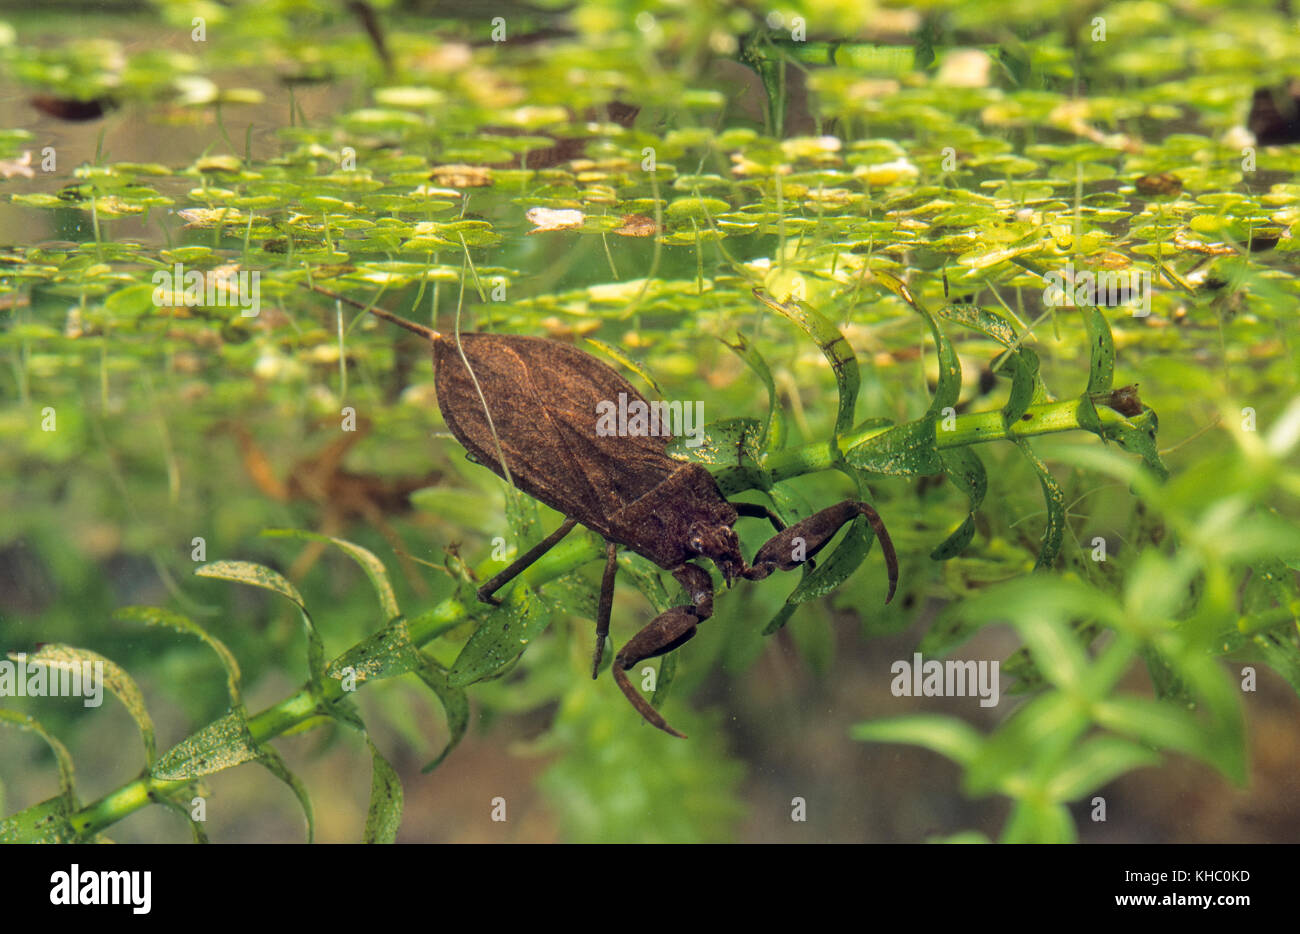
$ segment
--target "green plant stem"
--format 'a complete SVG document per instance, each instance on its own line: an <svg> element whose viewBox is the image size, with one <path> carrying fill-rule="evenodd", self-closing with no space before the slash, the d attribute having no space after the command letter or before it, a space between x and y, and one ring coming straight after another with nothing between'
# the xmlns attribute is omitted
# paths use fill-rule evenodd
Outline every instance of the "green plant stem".
<svg viewBox="0 0 1300 934"><path fill-rule="evenodd" d="M1029 407L1024 418L1006 426L1000 410L955 416L949 431L944 429L942 420L936 423L937 447L950 448L996 440L1008 440L1083 428L1079 415L1083 400L1075 399ZM95 834L155 799L189 785L193 780L159 780L145 775L80 809L70 820L79 834ZM329 707L346 695L340 680L325 678L319 698L307 685L290 697L249 718L249 730L257 744L263 743L327 712ZM537 586L604 556L603 544L593 535L567 538L520 575L529 585ZM764 464L774 481L831 468L841 459L832 442L821 442L773 453ZM453 597L408 620L409 635L416 645L424 645L470 618L476 609ZM841 452L886 431L888 427L873 427L838 439ZM1105 406L1097 408L1103 427L1121 423L1125 417ZM1139 426L1150 421L1154 414L1148 411L1128 421Z"/></svg>
<svg viewBox="0 0 1300 934"><path fill-rule="evenodd" d="M1028 407L1021 419L1005 426L1001 410L960 415L954 418L951 429L945 429L943 418L936 422L936 445L940 450L995 440L1007 440L1081 429L1085 426L1080 416L1083 400L1071 399ZM762 464L775 483L802 474L833 468L840 458L832 442L821 442L772 453ZM887 431L892 426L876 426L845 436L837 441L840 451L845 451ZM1126 422L1125 416L1105 406L1098 406L1097 410L1103 429ZM1146 428L1154 414L1148 411L1127 420L1130 424Z"/></svg>
<svg viewBox="0 0 1300 934"><path fill-rule="evenodd" d="M72 826L80 835L97 833L157 798L192 784L193 779L164 780L144 775L79 810L71 819ZM260 744L327 712L330 706L347 695L340 679L323 679L321 697L317 697L308 684L289 697L251 717L247 725L254 740ZM521 577L531 585L537 585L565 574L604 555L603 545L588 535L566 539L522 573ZM417 645L423 645L468 619L472 609L457 599L449 597L424 613L410 619L408 626L412 641Z"/></svg>

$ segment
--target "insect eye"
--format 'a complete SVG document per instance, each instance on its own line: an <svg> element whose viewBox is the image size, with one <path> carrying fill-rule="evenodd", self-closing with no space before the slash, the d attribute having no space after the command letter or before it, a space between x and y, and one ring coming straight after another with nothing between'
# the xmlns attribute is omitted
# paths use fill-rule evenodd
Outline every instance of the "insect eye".
<svg viewBox="0 0 1300 934"><path fill-rule="evenodd" d="M691 549L697 552L701 552L703 544L701 536L697 533L691 535L688 540L688 544Z"/></svg>

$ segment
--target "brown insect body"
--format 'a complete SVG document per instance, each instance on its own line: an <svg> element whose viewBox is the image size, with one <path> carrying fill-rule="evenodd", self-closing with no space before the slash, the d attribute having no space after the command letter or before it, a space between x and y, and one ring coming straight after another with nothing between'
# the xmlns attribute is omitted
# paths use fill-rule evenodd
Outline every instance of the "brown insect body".
<svg viewBox="0 0 1300 934"><path fill-rule="evenodd" d="M597 431L598 404L625 397L646 402L614 369L566 343L525 336L467 332L457 339L314 286L313 290L366 310L431 340L438 404L449 429L476 461L567 517L559 528L478 589L483 602L500 603L493 595L581 523L606 539L606 563L598 606L593 678L597 676L609 628L619 544L671 571L692 602L658 615L619 650L612 665L615 682L646 721L673 735L681 737L631 684L625 673L640 661L674 650L694 636L697 624L712 615L713 585L707 571L690 561L704 556L714 561L729 585L737 576L757 581L777 570L791 570L816 556L843 525L863 515L881 543L889 575L888 603L897 583L897 558L882 520L869 504L845 500L787 528L771 510L750 503L728 503L705 466L672 458L664 451L670 437L641 435L604 436ZM767 518L779 532L759 549L751 566L744 559L733 526L740 516Z"/></svg>
<svg viewBox="0 0 1300 934"><path fill-rule="evenodd" d="M521 490L586 527L670 570L701 554L686 547L693 525L730 528L738 518L735 509L721 496L711 475L702 465L673 459L664 452L669 436L601 436L596 432L597 404L626 395L629 403L646 401L621 375L600 361L567 344L535 337L473 333L461 335L460 349L450 336L434 340L435 385L440 409L450 431L477 461L506 480L500 461L503 454L512 480ZM460 355L461 347L477 380L477 388ZM486 398L492 425L483 412Z"/></svg>

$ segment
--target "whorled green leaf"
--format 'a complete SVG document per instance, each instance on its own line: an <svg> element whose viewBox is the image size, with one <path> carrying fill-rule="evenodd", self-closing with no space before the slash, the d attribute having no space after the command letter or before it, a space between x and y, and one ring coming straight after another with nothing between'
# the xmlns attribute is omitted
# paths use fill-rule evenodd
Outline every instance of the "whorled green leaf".
<svg viewBox="0 0 1300 934"><path fill-rule="evenodd" d="M191 809L186 801L175 798L168 794L155 793L153 800L183 817L190 829L196 844L209 844L210 840L203 827L203 822L193 819L191 815Z"/></svg>
<svg viewBox="0 0 1300 934"><path fill-rule="evenodd" d="M1265 662L1287 682L1298 695L1300 695L1300 651L1288 638L1280 638L1270 632L1254 635L1251 641L1253 646L1262 656Z"/></svg>
<svg viewBox="0 0 1300 934"><path fill-rule="evenodd" d="M908 715L899 717L879 719L860 723L851 728L850 735L853 739L866 742L900 743L917 745L938 753L963 766L968 765L979 755L985 741L975 729L955 718L935 715Z"/></svg>
<svg viewBox="0 0 1300 934"><path fill-rule="evenodd" d="M1162 700L1172 700L1189 708L1195 706L1195 699L1187 685L1179 676L1167 659L1152 645L1144 645L1140 652L1147 669L1156 697Z"/></svg>
<svg viewBox="0 0 1300 934"><path fill-rule="evenodd" d="M194 571L195 576L239 582L278 593L288 598L300 608L305 609L305 604L301 595L294 585L273 569L252 562L228 560L223 560L202 565Z"/></svg>
<svg viewBox="0 0 1300 934"><path fill-rule="evenodd" d="M777 403L777 395L774 380L769 367L759 351L748 342L743 335L738 334L734 344L723 340L724 344L738 355L759 378L766 388L768 396L768 409L763 430L758 442L760 449L766 452L779 450L784 447L786 436L784 415Z"/></svg>
<svg viewBox="0 0 1300 934"><path fill-rule="evenodd" d="M961 524L937 547L930 554L931 560L944 561L960 553L972 540L975 529L975 514L986 494L988 484L986 471L978 455L968 447L945 450L939 454L944 473L955 486L967 495L968 501L968 514Z"/></svg>
<svg viewBox="0 0 1300 934"><path fill-rule="evenodd" d="M398 775L367 735L366 741L372 757L372 787L365 826L363 843L394 843L401 823L404 798L402 786Z"/></svg>
<svg viewBox="0 0 1300 934"><path fill-rule="evenodd" d="M1162 480L1168 479L1169 473L1158 452L1156 438L1158 424L1154 411L1149 411L1143 415L1149 415L1149 424L1138 424L1132 419L1125 419L1107 426L1105 430L1106 436L1117 443L1122 449L1140 455L1148 468Z"/></svg>
<svg viewBox="0 0 1300 934"><path fill-rule="evenodd" d="M1011 394L1004 411L1005 422L1009 423L1019 418L1028 406L1052 399L1041 379L1038 357L1031 349L1021 347L1021 339L1013 324L1001 315L972 305L950 303L937 313L940 318L953 321L978 332L1000 344L1007 352L1001 356L995 371L1011 371L1013 383Z"/></svg>
<svg viewBox="0 0 1300 934"><path fill-rule="evenodd" d="M314 842L314 812L309 793L302 781L290 770L276 751L266 743L257 749L256 761L288 786L298 800L303 811L307 827L307 844Z"/></svg>
<svg viewBox="0 0 1300 934"><path fill-rule="evenodd" d="M1073 843L1077 841L1077 833L1070 812L1063 804L1036 799L1022 799L1016 801L999 840L1000 843L1011 844L1019 843L1058 844Z"/></svg>
<svg viewBox="0 0 1300 934"><path fill-rule="evenodd" d="M987 737L979 755L967 766L962 785L968 794L1013 793L1027 772L1044 764L1068 757L1073 744L1079 740L1090 727L1090 718L1086 707L1064 692L1051 690L1021 707L993 733Z"/></svg>
<svg viewBox="0 0 1300 934"><path fill-rule="evenodd" d="M1239 687L1225 671L1217 659L1186 641L1166 633L1155 637L1155 644L1178 677L1198 701L1197 710L1202 716L1197 720L1208 752L1203 757L1236 783L1243 783L1246 779L1248 764L1245 739L1245 724Z"/></svg>
<svg viewBox="0 0 1300 934"><path fill-rule="evenodd" d="M1021 695L1036 692L1048 684L1047 680L1028 647L1023 646L1008 656L1001 665L1000 671L1005 680L1012 682L1003 692L1008 695ZM1080 644L1091 645L1100 631L1100 626L1092 621L1072 623L1071 628Z"/></svg>
<svg viewBox="0 0 1300 934"><path fill-rule="evenodd" d="M1047 518L1047 522L1042 539L1039 555L1035 567L1039 568L1049 566L1059 554L1063 542L1066 523L1064 494L1059 484L1051 474L1045 463L1040 460L1023 438L1015 438L1016 443L1037 474L1043 491Z"/></svg>
<svg viewBox="0 0 1300 934"><path fill-rule="evenodd" d="M651 705L656 709L661 709L669 695L669 690L676 676L680 655L676 652L671 652L661 657L658 673L655 683L655 689L651 699Z"/></svg>
<svg viewBox="0 0 1300 934"><path fill-rule="evenodd" d="M893 427L860 443L846 452L845 459L850 466L869 472L894 476L927 476L942 472L944 467L937 448L936 427L937 421L932 414L917 420Z"/></svg>
<svg viewBox="0 0 1300 934"><path fill-rule="evenodd" d="M46 644L38 652L26 656L27 665L45 665L52 669L82 676L98 669L102 671L102 686L119 699L135 722L145 747L146 765L151 767L157 757L156 736L152 720L146 708L143 696L133 679L116 663L93 651L60 644ZM83 682L81 694L85 696L86 686ZM18 660L12 653L9 658Z"/></svg>
<svg viewBox="0 0 1300 934"><path fill-rule="evenodd" d="M930 329L936 344L938 359L938 380L936 390L926 415L937 418L948 408L955 406L959 398L962 380L960 363L954 347L936 318L915 296L907 285L890 273L876 269L872 274L874 279L884 285L923 317Z"/></svg>
<svg viewBox="0 0 1300 934"><path fill-rule="evenodd" d="M952 321L983 334L1008 349L1018 348L1020 339L1013 325L1003 317L974 305L964 304L951 304L943 307L937 314L941 318Z"/></svg>
<svg viewBox="0 0 1300 934"><path fill-rule="evenodd" d="M860 383L859 366L854 352L838 329L826 318L817 311L795 302L785 303L779 302L757 289L752 292L761 302L796 324L815 340L819 348L830 364L835 377L838 393L837 415L834 429L836 438L846 432L852 427Z"/></svg>
<svg viewBox="0 0 1300 934"><path fill-rule="evenodd" d="M765 491L772 501L774 510L786 525L790 525L812 514L813 509L806 499L799 491L789 484L778 482Z"/></svg>
<svg viewBox="0 0 1300 934"><path fill-rule="evenodd" d="M330 663L326 671L326 676L336 680L344 677L347 669L351 669L358 684L368 681L394 677L421 668L423 660L418 648L412 640L408 620L398 619L381 631L370 636Z"/></svg>
<svg viewBox="0 0 1300 934"><path fill-rule="evenodd" d="M611 359L617 362L633 372L646 382L657 395L664 395L661 388L645 365L633 359L619 348L599 340L591 338L585 338L586 342Z"/></svg>
<svg viewBox="0 0 1300 934"><path fill-rule="evenodd" d="M488 677L514 661L534 638L544 632L551 622L551 615L547 606L525 585L520 583L512 588L502 604L486 617L465 645L449 673L448 682L455 687L462 687Z"/></svg>
<svg viewBox="0 0 1300 934"><path fill-rule="evenodd" d="M520 553L543 539L547 533L542 527L539 505L532 497L523 495L516 490L507 487L505 498L505 513L508 527L511 534L520 545Z"/></svg>
<svg viewBox="0 0 1300 934"><path fill-rule="evenodd" d="M180 781L198 778L257 759L260 754L256 741L249 731L246 712L241 708L233 708L222 717L204 727L161 756L153 765L151 773L157 780Z"/></svg>
<svg viewBox="0 0 1300 934"><path fill-rule="evenodd" d="M26 732L31 732L41 737L53 752L58 765L60 794L56 800L63 802L69 813L76 805L75 783L73 763L69 752L62 742L46 730L36 719L16 711L0 708L0 724L6 724ZM48 809L40 815L32 814L30 808L0 822L0 843L11 840L10 834L33 832L38 833L49 833L61 837L72 828L59 829L58 808Z"/></svg>
<svg viewBox="0 0 1300 934"><path fill-rule="evenodd" d="M1165 702L1145 698L1120 696L1110 698L1094 703L1092 713L1098 724L1112 731L1137 738L1160 748L1180 752L1213 762L1218 759L1213 737L1190 711Z"/></svg>
<svg viewBox="0 0 1300 934"><path fill-rule="evenodd" d="M296 529L269 529L262 532L262 536L289 538L330 543L340 548L357 562L366 574L375 590L386 621L390 621L402 615L394 591L389 580L385 566L373 553L362 547L342 539L309 531Z"/></svg>
<svg viewBox="0 0 1300 934"><path fill-rule="evenodd" d="M797 606L831 593L853 574L865 559L875 539L874 532L864 518L858 517L850 525L839 546L826 557L818 560L815 569L806 572L803 578L787 598L785 604L762 631L764 635L771 634L784 626Z"/></svg>
<svg viewBox="0 0 1300 934"><path fill-rule="evenodd" d="M1029 348L1021 348L1018 352L1009 354L1004 365L1012 368L1012 385L1007 402L1003 409L1004 424L1009 425L1019 420L1033 402L1041 383L1039 375L1039 360L1037 354Z"/></svg>
<svg viewBox="0 0 1300 934"><path fill-rule="evenodd" d="M1088 306L1083 309L1089 337L1090 357L1090 370L1087 390L1088 394L1109 392L1113 385L1115 361L1115 350L1112 332L1104 314L1096 306Z"/></svg>
<svg viewBox="0 0 1300 934"><path fill-rule="evenodd" d="M223 560L202 565L193 572L197 576L237 582L278 593L290 599L299 609L307 635L309 675L315 685L319 685L319 679L324 667L324 647L323 642L299 592L287 579L274 570L252 562Z"/></svg>
<svg viewBox="0 0 1300 934"><path fill-rule="evenodd" d="M83 842L70 821L77 808L68 794L61 794L16 813L0 821L0 844L19 843L70 843ZM1 716L8 711L0 711Z"/></svg>
<svg viewBox="0 0 1300 934"><path fill-rule="evenodd" d="M1080 688L1088 666L1088 659L1084 646L1076 634L1059 614L1040 610L1016 615L1014 622L1038 668L1054 686L1070 691Z"/></svg>
<svg viewBox="0 0 1300 934"><path fill-rule="evenodd" d="M421 652L421 667L414 669L417 676L434 692L442 706L447 721L449 736L448 744L439 755L423 767L422 772L428 773L436 769L463 738L468 728L470 712L468 698L465 691L450 684L447 670L426 654Z"/></svg>
<svg viewBox="0 0 1300 934"><path fill-rule="evenodd" d="M228 690L232 707L239 707L242 703L240 688L241 673L237 660L225 644L210 635L200 626L184 615L165 608L145 606L128 606L117 609L112 616L115 621L130 622L142 622L148 625L165 627L198 638L211 648L218 657L227 674Z"/></svg>
<svg viewBox="0 0 1300 934"><path fill-rule="evenodd" d="M671 456L704 464L709 469L724 496L746 489L755 488L764 489L771 484L761 464L764 451L761 445L762 423L753 418L739 417L712 422L704 426L702 445L692 447L687 444L688 438L676 438L666 446L665 451Z"/></svg>

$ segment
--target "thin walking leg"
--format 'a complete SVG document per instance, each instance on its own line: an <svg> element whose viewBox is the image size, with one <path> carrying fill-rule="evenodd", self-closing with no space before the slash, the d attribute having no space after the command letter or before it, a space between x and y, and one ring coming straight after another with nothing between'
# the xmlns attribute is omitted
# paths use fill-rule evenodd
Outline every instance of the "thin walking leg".
<svg viewBox="0 0 1300 934"><path fill-rule="evenodd" d="M607 541L607 561L603 576L596 620L596 641L593 657L592 678L597 678L607 636L609 631L615 580L617 569L617 544Z"/></svg>
<svg viewBox="0 0 1300 934"><path fill-rule="evenodd" d="M480 601L499 606L501 602L492 595L519 574L553 547L577 525L577 519L567 518L555 531L525 553L479 588L477 592Z"/></svg>

